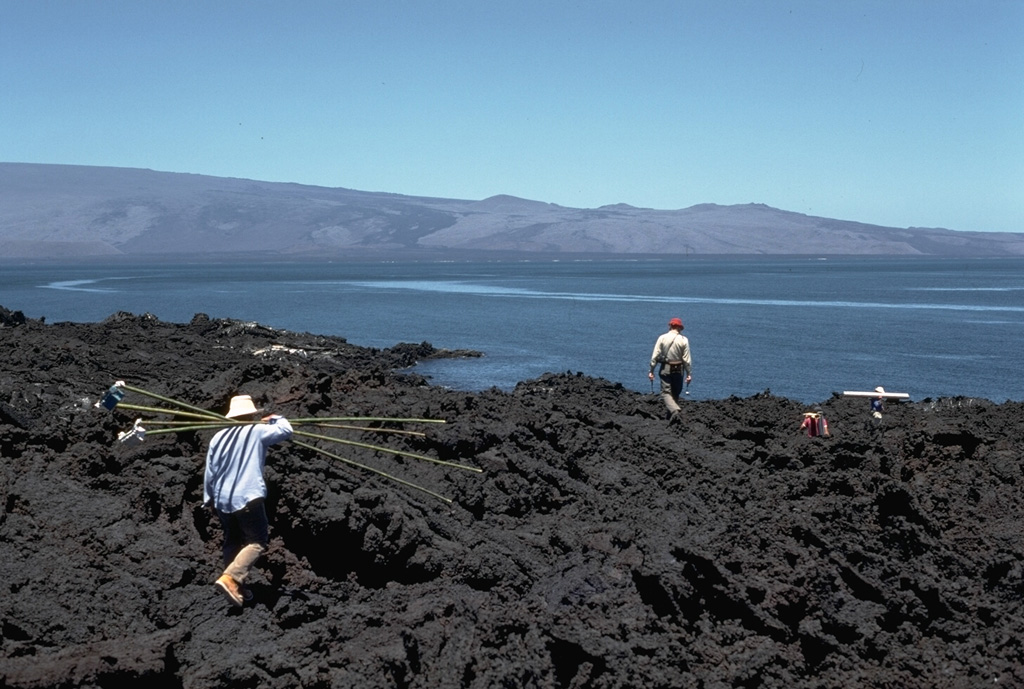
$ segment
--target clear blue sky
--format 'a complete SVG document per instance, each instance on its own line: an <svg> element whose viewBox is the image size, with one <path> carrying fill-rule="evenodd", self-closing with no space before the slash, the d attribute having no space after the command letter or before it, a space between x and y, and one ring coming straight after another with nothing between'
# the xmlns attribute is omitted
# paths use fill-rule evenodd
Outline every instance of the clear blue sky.
<svg viewBox="0 0 1024 689"><path fill-rule="evenodd" d="M122 166L475 200L502 193L579 208L618 203L671 210L701 203L763 203L787 210L885 225L1024 232L1024 0L808 0L592 1L386 0L305 2L301 0L107 1L0 0L0 161Z"/></svg>

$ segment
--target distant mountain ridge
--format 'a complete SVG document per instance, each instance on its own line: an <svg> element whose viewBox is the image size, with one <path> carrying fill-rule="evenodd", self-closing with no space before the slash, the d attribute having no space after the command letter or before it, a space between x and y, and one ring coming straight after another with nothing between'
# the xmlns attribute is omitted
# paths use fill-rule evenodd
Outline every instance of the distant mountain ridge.
<svg viewBox="0 0 1024 689"><path fill-rule="evenodd" d="M810 216L757 204L725 206L702 204L679 210L644 209L621 203L581 210L502 194L478 201L425 197L137 169L0 162L0 259L71 259L127 256L152 258L190 256L230 260L234 257L443 259L461 256L585 256L589 257L746 254L990 256L1024 256L1024 233L964 232L938 228L895 228Z"/></svg>

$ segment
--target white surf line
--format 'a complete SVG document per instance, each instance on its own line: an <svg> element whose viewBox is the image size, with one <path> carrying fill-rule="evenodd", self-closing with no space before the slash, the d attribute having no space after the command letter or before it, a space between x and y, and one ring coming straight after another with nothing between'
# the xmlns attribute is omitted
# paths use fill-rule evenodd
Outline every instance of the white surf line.
<svg viewBox="0 0 1024 689"><path fill-rule="evenodd" d="M126 277L116 277L112 278L98 278L77 280L61 281L57 281L42 285L39 287L67 291L74 291L98 293L108 293L120 291L112 288L88 287L83 287L83 285L90 285L109 280L120 280L131 279Z"/></svg>
<svg viewBox="0 0 1024 689"><path fill-rule="evenodd" d="M1009 292L1024 291L1024 286L1015 286L1011 287L912 287L902 288L906 291L943 292Z"/></svg>
<svg viewBox="0 0 1024 689"><path fill-rule="evenodd" d="M499 287L441 281L345 281L340 283L369 289L387 289L464 294L474 296L514 297L537 299L560 299L564 300L669 303L772 306L789 307L813 307L879 309L972 311L983 312L1024 312L1024 306L996 306L932 303L900 303L761 299L622 295L595 293L580 293L546 292L517 288Z"/></svg>

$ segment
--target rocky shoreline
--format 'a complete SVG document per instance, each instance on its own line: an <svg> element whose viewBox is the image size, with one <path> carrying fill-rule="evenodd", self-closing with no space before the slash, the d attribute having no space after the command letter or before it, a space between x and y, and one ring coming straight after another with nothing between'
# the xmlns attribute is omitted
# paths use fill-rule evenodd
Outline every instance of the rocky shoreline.
<svg viewBox="0 0 1024 689"><path fill-rule="evenodd" d="M805 406L770 394L686 403L686 424L669 427L659 399L575 372L545 375L508 391L469 393L435 387L408 367L424 357L467 354L438 352L427 343L374 351L325 337L198 315L185 325L121 312L95 324L44 323L0 307L0 501L0 687L112 687L143 680L152 689L167 687L927 687L1024 686L1024 556L1021 458L1024 454L1024 403L955 398L891 405L880 429L869 426L866 400L835 397L821 402L833 436L811 439L798 430ZM420 435L381 435L373 443L481 468L479 475L352 446L342 454L450 497L450 504L294 445L275 446L267 459L272 543L253 585L255 599L241 610L229 609L211 586L219 570L219 526L201 503L206 431L153 436L134 448L116 440L137 415L93 406L115 379L207 409L223 411L231 394L248 393L269 410L291 417L362 415L445 419Z"/></svg>

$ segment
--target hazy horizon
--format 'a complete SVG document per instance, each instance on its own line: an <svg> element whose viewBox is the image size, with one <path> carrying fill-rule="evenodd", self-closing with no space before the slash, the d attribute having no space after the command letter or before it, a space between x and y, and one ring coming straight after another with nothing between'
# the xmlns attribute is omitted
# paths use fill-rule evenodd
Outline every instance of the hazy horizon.
<svg viewBox="0 0 1024 689"><path fill-rule="evenodd" d="M522 2L499 5L466 2L298 3L283 5L226 0L215 4L168 5L0 0L0 161L126 167L455 199L485 199L500 193L579 209L626 203L639 208L680 209L707 202L722 205L760 203L805 214L896 227L941 227L969 231L1024 232L1024 79L1024 3L997 0L888 3L881 0L761 2Z"/></svg>

